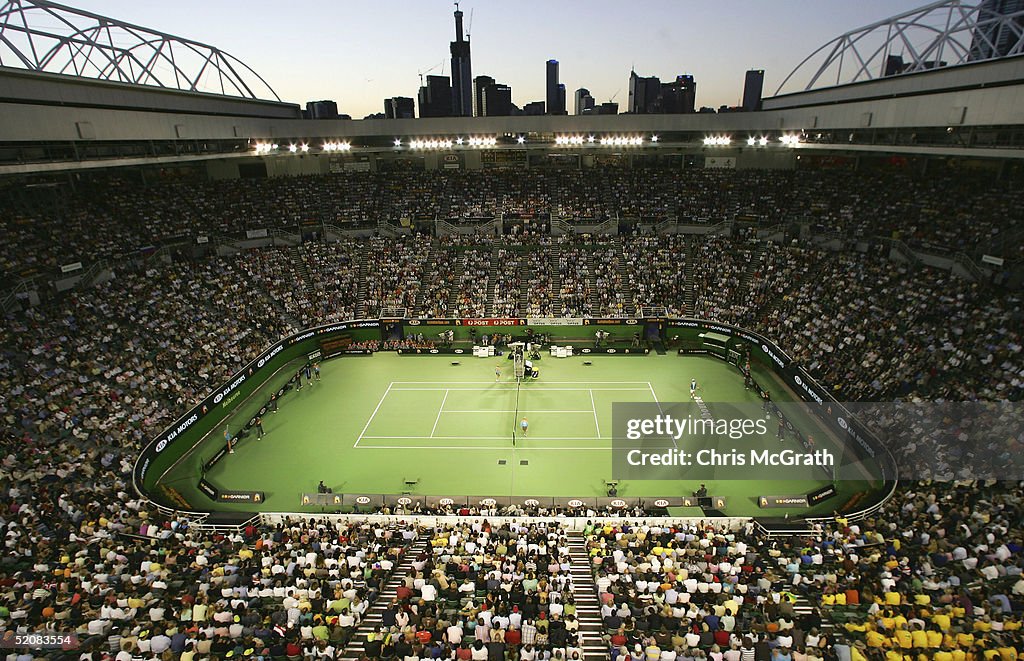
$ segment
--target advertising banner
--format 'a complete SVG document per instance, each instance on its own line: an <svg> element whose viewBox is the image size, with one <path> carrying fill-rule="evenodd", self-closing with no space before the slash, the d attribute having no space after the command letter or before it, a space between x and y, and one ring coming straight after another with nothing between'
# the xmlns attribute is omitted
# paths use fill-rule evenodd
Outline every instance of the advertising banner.
<svg viewBox="0 0 1024 661"><path fill-rule="evenodd" d="M590 347L579 348L574 350L575 354L588 355L593 355L597 354L604 355L625 355L642 356L650 354L650 348L625 348L603 347L596 348Z"/></svg>
<svg viewBox="0 0 1024 661"><path fill-rule="evenodd" d="M836 489L834 485L828 485L809 493L806 497L809 505L813 506L825 501L826 500L837 495Z"/></svg>
<svg viewBox="0 0 1024 661"><path fill-rule="evenodd" d="M217 501L222 502L239 502L252 503L256 504L261 503L265 500L265 493L261 491L241 491L223 490L218 493Z"/></svg>
<svg viewBox="0 0 1024 661"><path fill-rule="evenodd" d="M411 319L406 322L410 326L457 326L461 325L462 321L461 319L442 318L431 318L429 319Z"/></svg>
<svg viewBox="0 0 1024 661"><path fill-rule="evenodd" d="M779 508L808 507L808 499L806 495L770 496L763 495L758 498L758 506L763 509Z"/></svg>
<svg viewBox="0 0 1024 661"><path fill-rule="evenodd" d="M211 483L204 478L199 481L198 488L212 500L217 500L220 491Z"/></svg>
<svg viewBox="0 0 1024 661"><path fill-rule="evenodd" d="M492 318L490 319L461 319L461 325L473 327L500 326L519 326L526 325L526 320L521 318Z"/></svg>
<svg viewBox="0 0 1024 661"><path fill-rule="evenodd" d="M527 318L526 323L531 326L536 325L567 326L580 326L584 325L584 320L580 318L552 317L535 317L533 318Z"/></svg>

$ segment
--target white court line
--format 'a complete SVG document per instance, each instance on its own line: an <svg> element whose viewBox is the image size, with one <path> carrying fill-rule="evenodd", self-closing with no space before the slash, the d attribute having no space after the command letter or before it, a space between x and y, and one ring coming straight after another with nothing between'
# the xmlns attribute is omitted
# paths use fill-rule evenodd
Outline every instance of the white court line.
<svg viewBox="0 0 1024 661"><path fill-rule="evenodd" d="M663 413L663 410L656 394L651 383L647 382L648 387L653 398L655 403L658 405L659 412Z"/></svg>
<svg viewBox="0 0 1024 661"><path fill-rule="evenodd" d="M527 410L519 409L519 413L551 413L584 414L590 414L592 410ZM491 413L515 413L515 410L496 410L492 409L482 410L452 410L450 409L443 412L447 414L452 413L474 414Z"/></svg>
<svg viewBox="0 0 1024 661"><path fill-rule="evenodd" d="M647 382L649 388L653 398L658 407L659 413L663 414L664 412L659 401L651 383ZM678 445L674 436L673 436L672 440L674 448L678 448Z"/></svg>
<svg viewBox="0 0 1024 661"><path fill-rule="evenodd" d="M446 388L445 394L442 400L435 422L431 431L430 437L433 438L439 421L443 411L445 403L447 399L449 391Z"/></svg>
<svg viewBox="0 0 1024 661"><path fill-rule="evenodd" d="M601 436L600 428L596 406L595 399L594 400L593 390L589 390L595 424L597 432L597 437L600 438Z"/></svg>
<svg viewBox="0 0 1024 661"><path fill-rule="evenodd" d="M439 391L446 390L484 393L496 391L515 391L516 387L508 387L501 386L490 388L464 388L452 387L448 388L436 387L426 387L422 388L412 387L396 387L391 390L398 391ZM617 392L630 391L648 391L648 388L589 388L585 387L571 388L567 388L527 387L527 391L540 391L544 392L555 391L561 391L584 392L588 390Z"/></svg>
<svg viewBox="0 0 1024 661"><path fill-rule="evenodd" d="M359 449L391 449L414 450L506 450L511 451L511 446L416 446L394 445L376 445L368 446L364 445ZM527 448L520 447L516 450L520 452L543 451L558 451L577 450L588 451L609 450L608 446L592 447L588 446L580 447L572 446L570 447L549 447ZM535 439L531 438L530 440L546 440L544 439ZM564 439L552 439L555 440L566 440Z"/></svg>
<svg viewBox="0 0 1024 661"><path fill-rule="evenodd" d="M510 436L436 436L432 437L424 436L365 436L362 440L375 439L427 440L435 440L439 439L452 440L465 440L469 442L480 440L510 440ZM597 440L592 436L585 437L529 437L529 440L545 441L584 440ZM434 446L423 445L425 446L402 446L405 447L429 448ZM378 446L364 446L363 447L380 447Z"/></svg>
<svg viewBox="0 0 1024 661"><path fill-rule="evenodd" d="M391 382L379 401L377 405L354 444L353 447L358 447L359 443L364 437L365 433L386 397L391 390L395 382Z"/></svg>
<svg viewBox="0 0 1024 661"><path fill-rule="evenodd" d="M572 381L544 381L544 383L548 383L560 385L573 384L578 384L583 385L591 383L601 385L623 384L636 385L649 385L649 382L643 381L586 381L582 382ZM492 384L496 382L492 381L459 381L449 380L447 381L396 381L391 383L398 385L411 384Z"/></svg>

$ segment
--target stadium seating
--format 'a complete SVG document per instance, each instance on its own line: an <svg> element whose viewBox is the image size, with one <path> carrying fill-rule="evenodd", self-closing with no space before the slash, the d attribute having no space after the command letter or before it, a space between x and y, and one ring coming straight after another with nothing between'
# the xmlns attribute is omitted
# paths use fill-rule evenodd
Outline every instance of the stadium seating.
<svg viewBox="0 0 1024 661"><path fill-rule="evenodd" d="M275 339L303 327L400 308L422 316L624 316L648 307L742 325L772 337L842 400L888 401L924 398L1021 401L1024 388L1019 294L958 280L948 272L890 261L869 239L881 234L942 247L981 244L1019 223L1020 190L971 186L971 177L914 178L870 173L597 171L464 174L357 173L265 181L155 183L144 188L110 176L81 186L53 208L9 207L1 217L0 267L9 275L46 272L69 261L118 256L113 279L95 287L45 296L41 305L6 314L0 363L1 530L7 552L0 560L0 623L30 631L73 630L112 656L127 646L129 654L195 659L266 650L271 657L341 655L367 607L416 536L445 537L404 526L291 522L234 533L202 532L136 498L125 478L139 447ZM975 657L1021 647L1023 497L1019 484L907 483L869 520L825 526L810 537L770 541L751 531L698 526L658 529L638 524L591 528L585 538L598 588L615 606L605 642L613 658L670 660L730 654L746 647L791 647L807 658L830 658L822 644L862 648L865 659L898 652L932 658L958 649ZM409 609L416 596L438 604L428 610L435 633L416 653L448 656L440 624L471 621L445 592L446 575L475 575L474 609L491 602L500 618L521 596L504 588L506 572L526 572L511 540L562 537L560 529L486 530L488 571L464 545L485 531L452 522L462 535L454 549L439 544L412 579ZM251 248L225 257L178 249L152 261L138 249L180 238L299 226L306 220L354 228L372 226L380 218L470 218L505 214L506 235L439 239L423 234L324 242L311 235L301 246ZM706 237L625 232L619 237L551 237L550 217L575 222L620 217L711 223L740 216L764 219L811 219L820 230L864 239L864 250L842 252L744 235ZM370 347L433 346L430 337ZM530 661L516 642L501 653ZM540 658L572 657L568 636L559 654ZM498 579L497 591L476 587Z"/></svg>

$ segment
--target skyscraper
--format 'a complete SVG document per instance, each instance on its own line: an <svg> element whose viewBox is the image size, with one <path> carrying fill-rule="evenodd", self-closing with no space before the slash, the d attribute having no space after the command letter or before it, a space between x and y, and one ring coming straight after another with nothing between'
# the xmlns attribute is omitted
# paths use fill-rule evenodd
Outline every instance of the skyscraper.
<svg viewBox="0 0 1024 661"><path fill-rule="evenodd" d="M744 111L756 111L761 109L761 105L764 77L764 70L748 70L745 75L742 103L742 107Z"/></svg>
<svg viewBox="0 0 1024 661"><path fill-rule="evenodd" d="M484 90L487 86L495 84L495 79L489 76L481 75L474 78L473 83L473 116L484 116L483 107L483 94Z"/></svg>
<svg viewBox="0 0 1024 661"><path fill-rule="evenodd" d="M652 102L648 100L647 113L653 113L670 114L691 113L695 112L695 92L696 84L692 75L680 75L672 82L660 84L657 97Z"/></svg>
<svg viewBox="0 0 1024 661"><path fill-rule="evenodd" d="M385 108L385 118L390 119L410 119L415 117L414 108L414 99L406 97L392 97L385 100L384 104Z"/></svg>
<svg viewBox="0 0 1024 661"><path fill-rule="evenodd" d="M546 102L547 114L558 115L562 115L566 114L565 107L565 96L564 85L560 86L559 79L559 64L557 60L552 59L547 61L546 66Z"/></svg>
<svg viewBox="0 0 1024 661"><path fill-rule="evenodd" d="M322 100L320 101L311 101L307 102L305 116L309 119L337 119L339 115L337 103L332 100Z"/></svg>
<svg viewBox="0 0 1024 661"><path fill-rule="evenodd" d="M980 25L975 29L968 59L974 61L1006 56L1020 40L1024 24L1024 16L1018 14L1024 10L1024 0L984 0L980 3L977 19Z"/></svg>
<svg viewBox="0 0 1024 661"><path fill-rule="evenodd" d="M463 36L463 13L456 4L455 18L456 40L450 43L451 61L451 115L460 116L468 117L473 116L473 92L470 53L470 41Z"/></svg>
<svg viewBox="0 0 1024 661"><path fill-rule="evenodd" d="M574 114L577 115L581 115L593 111L595 107L595 101L587 88L578 88L575 93Z"/></svg>
<svg viewBox="0 0 1024 661"><path fill-rule="evenodd" d="M440 76L428 75L424 86L420 87L418 98L420 113L420 117L439 117L450 116L452 111L452 91L450 80L447 76Z"/></svg>
<svg viewBox="0 0 1024 661"><path fill-rule="evenodd" d="M483 88L482 93L482 115L490 117L493 116L507 116L512 115L513 111L511 88L507 85L493 83Z"/></svg>
<svg viewBox="0 0 1024 661"><path fill-rule="evenodd" d="M661 83L659 77L642 77L631 71L628 90L629 94L627 112L635 114L644 114L657 111L655 107L661 91Z"/></svg>

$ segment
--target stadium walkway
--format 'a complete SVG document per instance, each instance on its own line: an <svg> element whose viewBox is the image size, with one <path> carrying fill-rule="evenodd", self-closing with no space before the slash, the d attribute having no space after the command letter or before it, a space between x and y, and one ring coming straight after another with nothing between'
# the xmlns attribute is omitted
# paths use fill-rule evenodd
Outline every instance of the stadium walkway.
<svg viewBox="0 0 1024 661"><path fill-rule="evenodd" d="M381 590L377 598L370 608L346 647L342 655L337 658L355 661L363 657L368 634L376 630L382 625L382 615L396 595L398 588L412 572L413 561L423 552L427 551L430 543L431 535L421 531L420 535L403 553L400 563L395 567L391 577Z"/></svg>
<svg viewBox="0 0 1024 661"><path fill-rule="evenodd" d="M603 623L600 612L600 602L585 545L585 539L582 533L570 532L568 538L571 567L570 571L573 583L573 595L577 610L576 615L579 625L579 641L584 653L585 661L608 660L609 650L603 639Z"/></svg>

